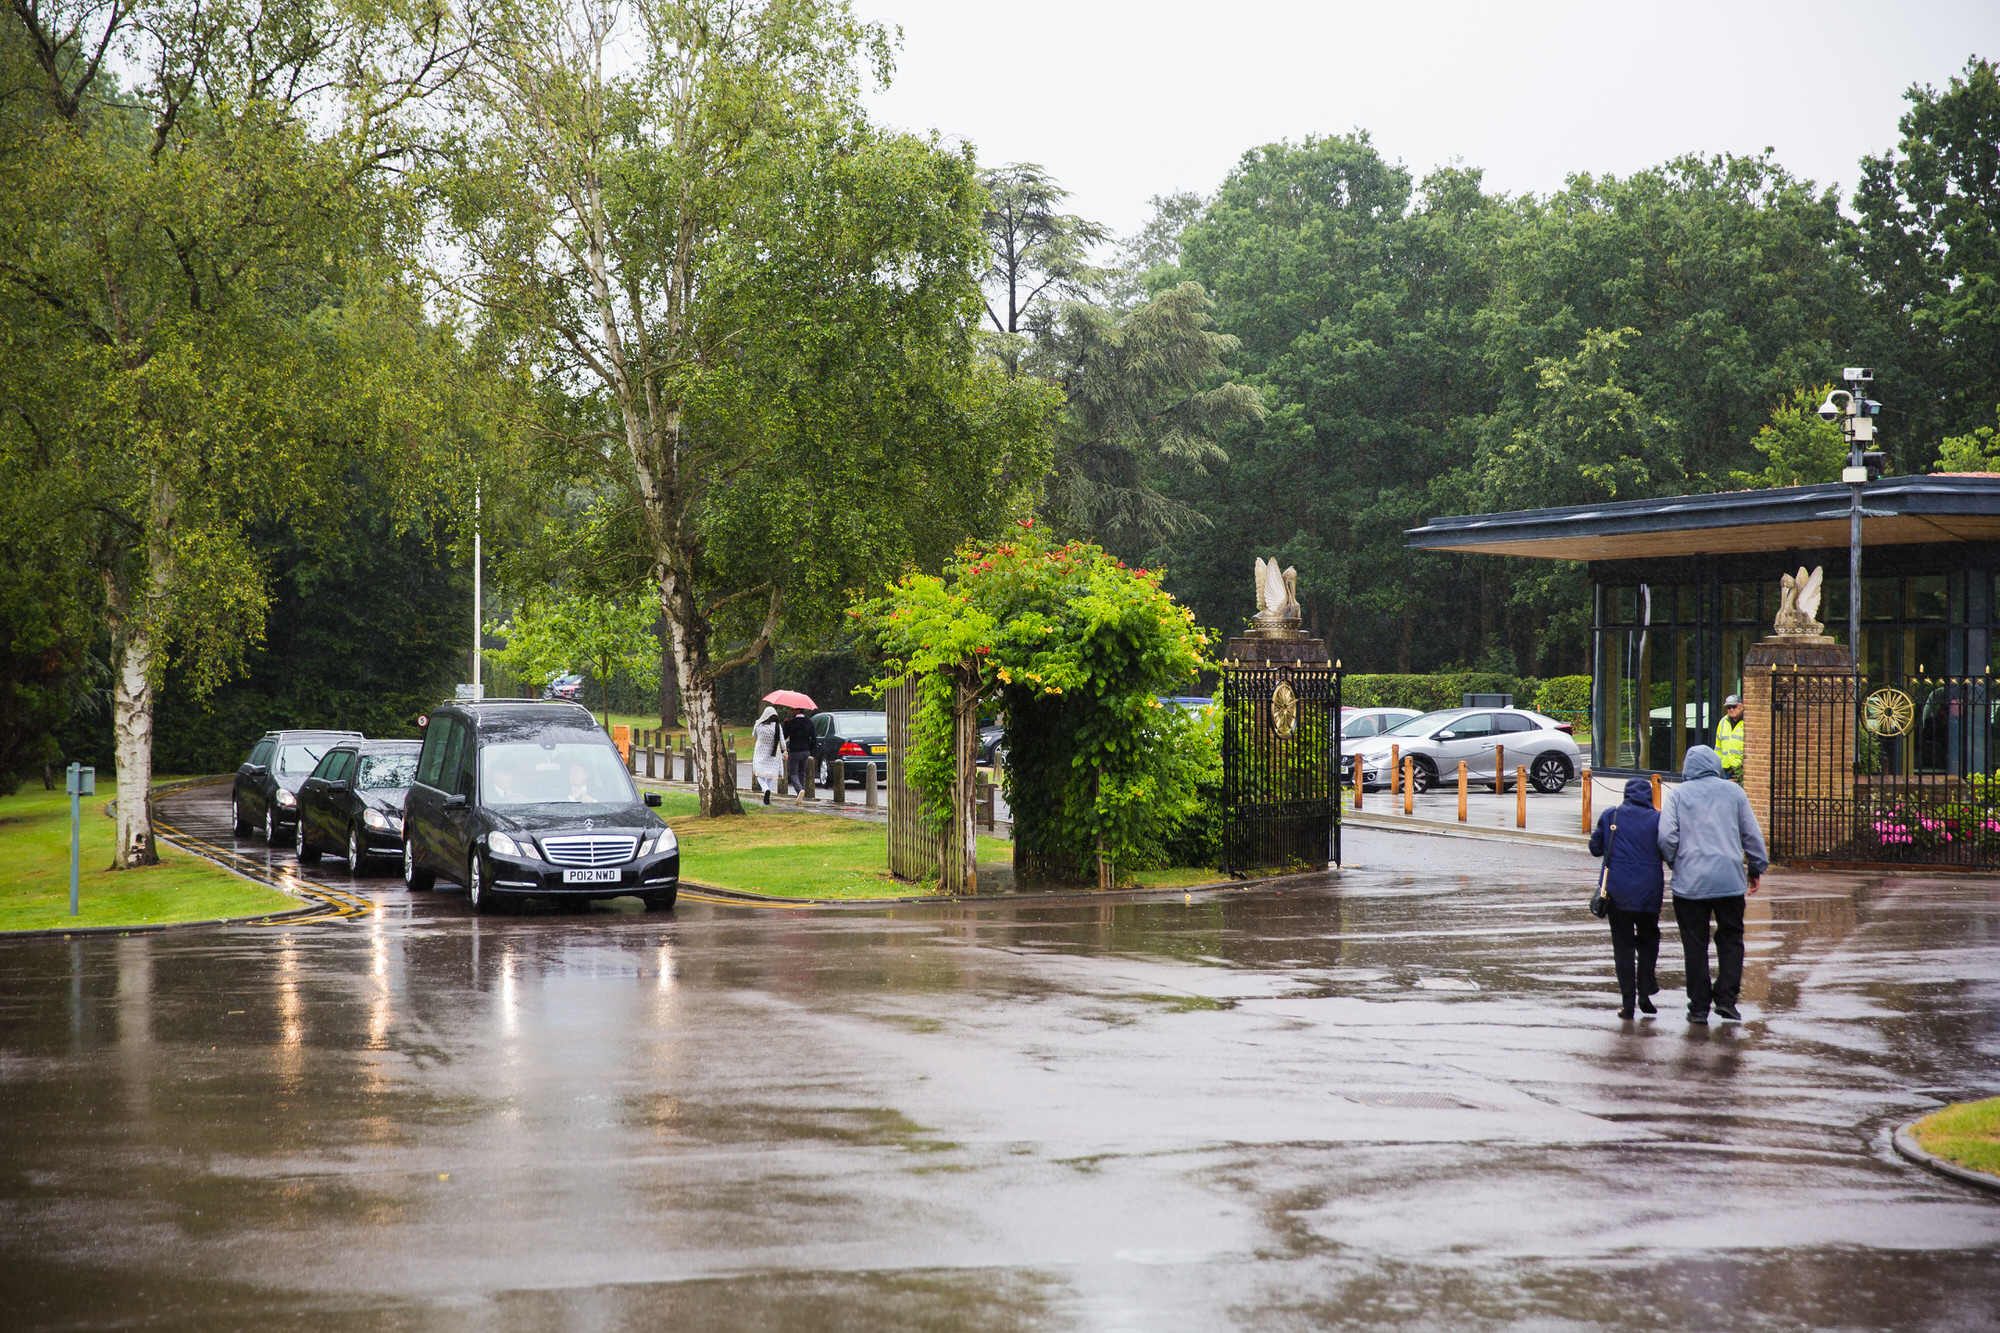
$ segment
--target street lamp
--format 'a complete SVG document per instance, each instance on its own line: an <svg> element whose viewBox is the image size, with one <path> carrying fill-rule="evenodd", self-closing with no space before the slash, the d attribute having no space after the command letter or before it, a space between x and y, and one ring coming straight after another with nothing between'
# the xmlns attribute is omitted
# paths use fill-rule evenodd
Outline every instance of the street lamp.
<svg viewBox="0 0 2000 1333"><path fill-rule="evenodd" d="M1844 390L1831 390L1817 413L1826 422L1840 421L1848 448L1848 462L1840 479L1851 488L1851 501L1847 510L1824 511L1819 517L1839 517L1844 511L1850 520L1850 564L1848 586L1848 644L1857 678L1862 672L1860 634L1862 517L1867 516L1889 516L1886 512L1865 510L1862 495L1864 485L1881 474L1886 466L1885 454L1868 449L1874 441L1875 421L1882 405L1865 396L1875 377L1872 367L1848 367L1843 370Z"/></svg>

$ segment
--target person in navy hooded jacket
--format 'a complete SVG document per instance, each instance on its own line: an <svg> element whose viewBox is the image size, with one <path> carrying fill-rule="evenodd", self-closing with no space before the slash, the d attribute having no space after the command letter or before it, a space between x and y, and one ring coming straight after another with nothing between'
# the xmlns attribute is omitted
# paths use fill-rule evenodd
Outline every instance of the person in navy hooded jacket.
<svg viewBox="0 0 2000 1333"><path fill-rule="evenodd" d="M1651 996L1657 992L1656 967L1660 941L1659 920L1664 894L1664 864L1658 842L1659 812L1653 808L1651 781L1635 777L1624 785L1624 803L1601 814L1590 839L1589 852L1604 859L1606 888L1611 901L1609 920L1616 974L1622 997L1619 1017L1631 1020L1635 1004L1648 1015L1656 1012Z"/></svg>

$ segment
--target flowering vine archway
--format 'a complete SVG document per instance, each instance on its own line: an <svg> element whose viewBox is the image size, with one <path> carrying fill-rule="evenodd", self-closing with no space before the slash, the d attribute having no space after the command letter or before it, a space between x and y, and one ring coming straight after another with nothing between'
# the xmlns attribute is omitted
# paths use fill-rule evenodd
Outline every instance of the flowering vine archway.
<svg viewBox="0 0 2000 1333"><path fill-rule="evenodd" d="M1026 872L1114 886L1122 873L1164 863L1173 831L1199 811L1198 782L1213 764L1214 738L1199 722L1160 704L1158 696L1187 686L1206 665L1210 638L1161 585L1161 572L1129 568L1098 546L1081 542L1053 543L1025 519L1015 540L965 550L938 576L912 574L851 611L884 655L878 690L904 678L919 681L921 696L907 772L932 825L941 831L970 800L970 775L960 770L951 744L955 728L984 706L1004 712L1009 760L1002 782L1015 818L1016 865Z"/></svg>

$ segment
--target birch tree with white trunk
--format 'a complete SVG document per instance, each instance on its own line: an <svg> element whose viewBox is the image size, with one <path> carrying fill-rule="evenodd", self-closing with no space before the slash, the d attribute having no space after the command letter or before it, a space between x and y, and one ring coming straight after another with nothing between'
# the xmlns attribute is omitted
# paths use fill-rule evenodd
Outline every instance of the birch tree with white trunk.
<svg viewBox="0 0 2000 1333"><path fill-rule="evenodd" d="M245 533L255 521L313 522L351 465L392 466L410 440L431 337L391 266L399 223L410 220L389 170L409 157L407 110L447 79L462 53L436 6L276 0L249 6L177 0L9 0L0 93L0 464L8 485L31 492L22 509L71 533L79 579L95 582L111 653L118 869L157 861L148 814L155 702L170 663L197 693L220 683L262 633L267 579Z"/></svg>
<svg viewBox="0 0 2000 1333"><path fill-rule="evenodd" d="M982 197L969 153L869 126L857 101L864 72L887 78L890 36L836 0L520 0L498 11L464 88L440 264L543 388L533 425L561 461L554 471L597 488L603 499L588 532L625 534L631 580L656 585L705 815L741 812L716 706L718 680L757 661L780 627L827 627L852 590L942 557L968 533L996 530L1038 485L1048 457L1047 391L1015 388L974 352Z"/></svg>

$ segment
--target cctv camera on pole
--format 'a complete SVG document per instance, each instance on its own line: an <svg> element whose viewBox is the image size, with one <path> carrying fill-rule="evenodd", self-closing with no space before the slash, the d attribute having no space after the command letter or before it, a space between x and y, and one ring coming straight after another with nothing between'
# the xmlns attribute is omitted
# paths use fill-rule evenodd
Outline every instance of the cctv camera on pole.
<svg viewBox="0 0 2000 1333"><path fill-rule="evenodd" d="M1862 659L1859 630L1861 595L1861 552L1863 516L1886 516L1865 510L1862 497L1863 487L1886 469L1886 454L1870 450L1881 405L1865 396L1875 377L1872 367L1846 367L1842 377L1847 389L1832 390L1817 411L1823 421L1841 421L1849 459L1840 479L1851 488L1851 502L1846 512L1850 522L1850 568L1848 584L1848 644L1857 676L1861 675ZM1829 511L1819 516L1836 517L1843 511Z"/></svg>

